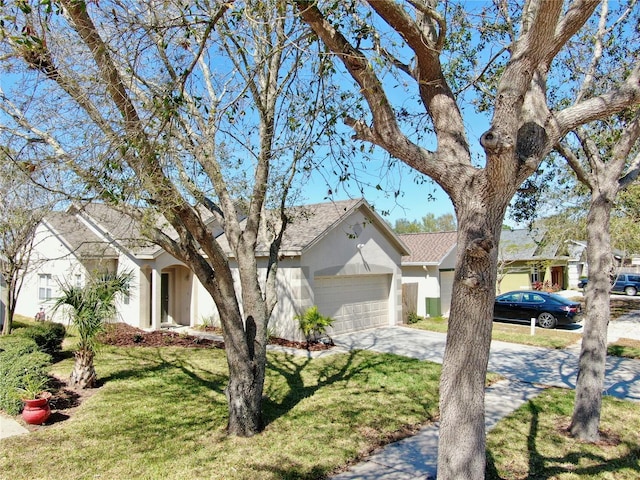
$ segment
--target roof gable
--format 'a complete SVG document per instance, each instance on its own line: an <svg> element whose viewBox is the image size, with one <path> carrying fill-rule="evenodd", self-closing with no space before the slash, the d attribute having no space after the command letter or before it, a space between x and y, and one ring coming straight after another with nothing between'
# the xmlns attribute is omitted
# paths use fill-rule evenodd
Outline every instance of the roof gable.
<svg viewBox="0 0 640 480"><path fill-rule="evenodd" d="M45 225L58 235L60 239L72 253L82 258L117 258L118 254L116 250L110 246L108 242L98 236L74 215L71 215L66 212L51 212L43 221Z"/></svg>
<svg viewBox="0 0 640 480"><path fill-rule="evenodd" d="M299 255L311 248L319 242L330 232L352 214L359 210L367 218L368 222L375 225L397 250L402 254L408 254L407 247L388 225L373 209L364 199L352 199L348 200L328 202L287 208L288 224L284 233L280 249L280 255ZM278 212L269 210L259 236L259 242L255 252L257 256L267 256L273 236L281 224ZM232 253L225 236L222 235L219 240L224 250L230 254ZM353 228L356 235L357 225Z"/></svg>

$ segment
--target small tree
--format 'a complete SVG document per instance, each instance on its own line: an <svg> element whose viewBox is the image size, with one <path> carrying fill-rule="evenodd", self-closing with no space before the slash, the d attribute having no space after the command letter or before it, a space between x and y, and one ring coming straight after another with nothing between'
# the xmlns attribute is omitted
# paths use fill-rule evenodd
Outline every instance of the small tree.
<svg viewBox="0 0 640 480"><path fill-rule="evenodd" d="M0 152L0 274L4 277L7 287L7 295L4 316L5 321L1 333L7 335L11 333L15 309L24 278L29 266L34 267L31 258L35 229L43 215L47 210L44 206L47 200L40 190L31 182L23 166L18 160L19 154L14 152L8 147L1 147ZM2 141L10 145L10 139L3 136Z"/></svg>
<svg viewBox="0 0 640 480"><path fill-rule="evenodd" d="M118 274L107 274L91 278L85 286L79 287L66 284L61 286L62 296L58 298L54 305L54 310L64 305L71 307L70 318L72 325L76 330L79 337L78 347L74 353L75 359L74 367L70 377L70 385L79 389L92 388L95 384L97 378L93 362L96 349L96 337L103 329L105 322L113 318L116 312L116 299L118 294L129 294L130 273L122 273Z"/></svg>
<svg viewBox="0 0 640 480"><path fill-rule="evenodd" d="M306 339L307 347L308 347L312 339L316 339L320 336L326 333L326 329L332 325L334 321L334 319L330 317L324 316L319 312L318 307L314 305L306 310L303 314L295 316L295 318L299 323L301 329Z"/></svg>

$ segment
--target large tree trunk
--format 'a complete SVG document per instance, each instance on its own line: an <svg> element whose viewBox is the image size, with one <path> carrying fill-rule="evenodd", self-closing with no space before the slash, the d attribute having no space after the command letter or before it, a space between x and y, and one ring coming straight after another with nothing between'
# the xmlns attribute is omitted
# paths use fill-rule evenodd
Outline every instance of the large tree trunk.
<svg viewBox="0 0 640 480"><path fill-rule="evenodd" d="M450 318L440 384L440 436L438 456L438 479L483 480L485 471L484 389L490 348L497 267L497 249L504 213L504 206L468 202L458 209L458 249Z"/></svg>
<svg viewBox="0 0 640 480"><path fill-rule="evenodd" d="M251 436L262 431L264 427L262 412L262 399L266 366L267 323L268 319L265 315L264 302L260 294L260 290L257 284L249 287L245 284L243 289L244 333L244 342L240 344L226 342L229 336L225 336L226 354L229 370L229 382L226 392L229 409L229 420L227 430L229 434L246 437ZM252 278L258 278L255 273Z"/></svg>
<svg viewBox="0 0 640 480"><path fill-rule="evenodd" d="M95 385L97 377L93 361L94 357L94 352L87 350L79 350L74 352L75 360L74 366L70 378L70 385L72 388L81 389L93 388Z"/></svg>
<svg viewBox="0 0 640 480"><path fill-rule="evenodd" d="M222 327L229 375L229 382L225 390L229 411L227 430L229 434L244 437L253 436L263 430L262 399L266 366L267 324L269 316L258 280L256 260L251 246L243 245L243 250L238 256L238 263L243 303L241 308L237 298L233 275L227 262L218 263L215 276L210 276L207 269L199 267L203 264L194 264L194 271L214 300L219 313Z"/></svg>
<svg viewBox="0 0 640 480"><path fill-rule="evenodd" d="M229 382L225 392L227 398L229 413L229 418L227 428L229 434L245 437L254 435L262 431L264 427L262 412L262 397L264 381L265 363L257 360L247 363L236 360L236 353L227 349L227 358L229 369Z"/></svg>
<svg viewBox="0 0 640 480"><path fill-rule="evenodd" d="M579 365L579 371L576 386L576 396L570 431L572 435L582 440L593 442L599 440L599 428L607 349L607 329L610 317L610 295L611 281L614 274L609 229L612 204L605 195L600 194L594 189L587 221L587 257L589 269L589 278L586 295L586 314Z"/></svg>

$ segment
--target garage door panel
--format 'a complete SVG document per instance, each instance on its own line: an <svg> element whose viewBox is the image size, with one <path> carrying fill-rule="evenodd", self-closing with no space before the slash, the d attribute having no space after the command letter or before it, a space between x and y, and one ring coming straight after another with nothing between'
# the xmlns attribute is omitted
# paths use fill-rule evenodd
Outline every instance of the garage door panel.
<svg viewBox="0 0 640 480"><path fill-rule="evenodd" d="M315 292L316 304L323 315L331 316L335 321L330 332L334 334L360 330L389 324L389 305L388 301L390 282L389 275L378 275L376 276L317 277L315 281Z"/></svg>

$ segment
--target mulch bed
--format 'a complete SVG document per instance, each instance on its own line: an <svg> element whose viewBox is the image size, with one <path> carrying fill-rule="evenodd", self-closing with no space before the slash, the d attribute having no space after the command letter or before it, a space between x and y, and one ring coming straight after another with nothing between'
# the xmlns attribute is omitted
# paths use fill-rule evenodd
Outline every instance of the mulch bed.
<svg viewBox="0 0 640 480"><path fill-rule="evenodd" d="M163 330L159 331L146 331L136 328L124 323L107 324L104 332L100 335L99 340L102 344L127 347L155 347L172 346L196 348L217 348L224 349L224 342L216 340L207 339L196 335L191 335ZM312 342L308 345L304 342L294 341L273 337L269 339L269 344L305 350L315 351L326 350L333 347L333 342L329 341L323 342ZM206 327L204 331L221 335L220 328Z"/></svg>
<svg viewBox="0 0 640 480"><path fill-rule="evenodd" d="M175 332L161 330L151 331L146 331L136 328L124 323L113 323L105 326L105 331L97 338L101 343L109 345L127 347L152 347L173 346L197 348L224 348L223 342L190 335L182 334Z"/></svg>

